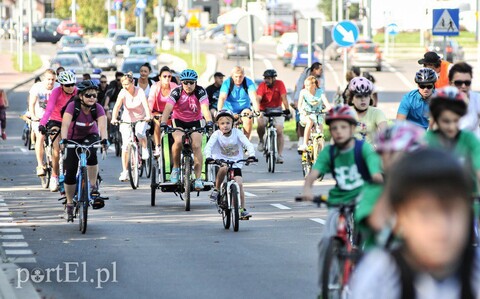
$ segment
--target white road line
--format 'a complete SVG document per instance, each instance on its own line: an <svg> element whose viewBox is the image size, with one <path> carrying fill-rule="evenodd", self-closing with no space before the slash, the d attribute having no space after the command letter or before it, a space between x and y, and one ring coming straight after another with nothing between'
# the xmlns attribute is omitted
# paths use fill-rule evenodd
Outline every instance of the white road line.
<svg viewBox="0 0 480 299"><path fill-rule="evenodd" d="M29 150L25 148L21 147L20 146L20 150L24 153L30 152L29 151Z"/></svg>
<svg viewBox="0 0 480 299"><path fill-rule="evenodd" d="M244 191L246 192L244 192L245 196L250 197L256 197L258 196L252 193L248 192Z"/></svg>
<svg viewBox="0 0 480 299"><path fill-rule="evenodd" d="M318 218L311 218L309 219L315 222L319 223L323 225L325 225L326 221L324 219Z"/></svg>
<svg viewBox="0 0 480 299"><path fill-rule="evenodd" d="M0 231L0 233L20 233L21 231L21 229L19 228L1 228Z"/></svg>
<svg viewBox="0 0 480 299"><path fill-rule="evenodd" d="M336 86L340 86L343 84L340 81L340 80L337 73L335 71L330 63L326 63L326 66L328 70L332 72L336 85Z"/></svg>
<svg viewBox="0 0 480 299"><path fill-rule="evenodd" d="M1 204L0 202L0 206L6 206L6 203L2 202ZM2 152L2 154L3 154L3 153Z"/></svg>
<svg viewBox="0 0 480 299"><path fill-rule="evenodd" d="M273 206L279 209L283 210L287 210L291 209L291 208L281 204L270 204Z"/></svg>
<svg viewBox="0 0 480 299"><path fill-rule="evenodd" d="M6 249L5 252L5 254L10 255L31 255L33 254L32 250L28 249Z"/></svg>
<svg viewBox="0 0 480 299"><path fill-rule="evenodd" d="M0 223L4 221L13 221L13 217L0 217Z"/></svg>
<svg viewBox="0 0 480 299"><path fill-rule="evenodd" d="M0 235L0 239L11 240L17 240L24 239L24 236L22 235Z"/></svg>
<svg viewBox="0 0 480 299"><path fill-rule="evenodd" d="M28 247L28 243L26 242L3 242L2 245L4 247Z"/></svg>
<svg viewBox="0 0 480 299"><path fill-rule="evenodd" d="M4 198L0 198L0 202L4 202Z"/></svg>
<svg viewBox="0 0 480 299"><path fill-rule="evenodd" d="M266 69L274 69L272 62L271 63L270 59L265 59L267 58L263 59L263 63L264 63Z"/></svg>
<svg viewBox="0 0 480 299"><path fill-rule="evenodd" d="M392 66L389 64L385 62L382 63L392 72L404 83L406 87L410 90L415 88L415 85L413 84L411 79L409 79L404 75L398 71Z"/></svg>
<svg viewBox="0 0 480 299"><path fill-rule="evenodd" d="M11 216L11 212L5 211L7 212L0 211L0 216L8 216L6 217Z"/></svg>
<svg viewBox="0 0 480 299"><path fill-rule="evenodd" d="M26 258L24 257L20 257L16 258L8 257L9 261L13 263L37 263L36 258L30 257Z"/></svg>

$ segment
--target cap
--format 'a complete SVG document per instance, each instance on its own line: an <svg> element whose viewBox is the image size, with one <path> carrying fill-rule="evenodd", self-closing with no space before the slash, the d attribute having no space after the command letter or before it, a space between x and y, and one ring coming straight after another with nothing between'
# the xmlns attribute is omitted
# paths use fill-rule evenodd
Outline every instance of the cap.
<svg viewBox="0 0 480 299"><path fill-rule="evenodd" d="M219 72L215 72L214 75L214 77L225 77L225 75L223 73Z"/></svg>
<svg viewBox="0 0 480 299"><path fill-rule="evenodd" d="M433 52L430 51L425 53L423 58L419 60L418 61L419 64L433 64L438 62L442 59L441 58L437 53Z"/></svg>

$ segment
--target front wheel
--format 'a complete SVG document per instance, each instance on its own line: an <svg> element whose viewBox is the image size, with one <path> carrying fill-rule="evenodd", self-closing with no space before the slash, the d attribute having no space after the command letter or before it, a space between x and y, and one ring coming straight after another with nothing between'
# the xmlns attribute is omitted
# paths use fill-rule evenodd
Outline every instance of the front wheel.
<svg viewBox="0 0 480 299"><path fill-rule="evenodd" d="M239 212L239 203L237 186L233 183L230 188L230 205L231 213L232 217L233 229L236 233L239 229L239 221L240 217Z"/></svg>
<svg viewBox="0 0 480 299"><path fill-rule="evenodd" d="M345 259L341 258L342 250L345 250L344 244L338 239L332 236L329 240L323 264L322 283L322 298L330 299L331 298L342 298L342 294L346 283L344 280L344 275Z"/></svg>
<svg viewBox="0 0 480 299"><path fill-rule="evenodd" d="M135 146L129 146L128 153L128 172L131 185L133 189L137 189L139 184L139 163L137 149Z"/></svg>
<svg viewBox="0 0 480 299"><path fill-rule="evenodd" d="M118 128L117 128L114 133L114 140L115 154L118 158L121 154L122 140L120 130L119 132Z"/></svg>
<svg viewBox="0 0 480 299"><path fill-rule="evenodd" d="M83 235L84 234L85 234L87 228L88 208L89 203L88 190L88 182L87 169L82 167L81 172L82 179L81 180L81 186L80 193L81 191L80 197L79 195L80 201L76 204L78 204L79 224L79 229Z"/></svg>
<svg viewBox="0 0 480 299"><path fill-rule="evenodd" d="M150 178L152 170L152 162L153 158L152 147L152 142L149 138L149 140L147 140L147 149L149 154L149 158L144 160L145 169L146 177L149 178Z"/></svg>
<svg viewBox="0 0 480 299"><path fill-rule="evenodd" d="M156 161L154 161L152 165L151 184L151 206L155 206L155 202L156 198L155 198L158 185L158 167Z"/></svg>
<svg viewBox="0 0 480 299"><path fill-rule="evenodd" d="M185 211L190 211L190 204L191 174L191 160L189 156L184 156L183 159L183 179L184 195L185 207Z"/></svg>

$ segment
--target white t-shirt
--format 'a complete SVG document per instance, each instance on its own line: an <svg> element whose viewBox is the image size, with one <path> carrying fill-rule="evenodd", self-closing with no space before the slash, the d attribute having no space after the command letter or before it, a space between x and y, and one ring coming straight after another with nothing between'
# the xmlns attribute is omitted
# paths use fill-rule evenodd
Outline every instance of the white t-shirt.
<svg viewBox="0 0 480 299"><path fill-rule="evenodd" d="M34 115L38 118L42 118L43 115L45 111L45 109L47 105L48 99L53 89L52 90L48 90L45 85L45 82L36 82L31 88L29 92L30 96L34 96L38 99L37 100L34 106Z"/></svg>
<svg viewBox="0 0 480 299"><path fill-rule="evenodd" d="M480 138L480 94L476 93L477 92L470 91L469 96L469 102L467 112L467 114L463 116L460 120L460 128L474 132L476 136Z"/></svg>
<svg viewBox="0 0 480 299"><path fill-rule="evenodd" d="M236 161L244 158L244 149L246 149L249 157L255 156L255 150L253 145L243 133L242 131L236 128L233 128L230 136L224 136L220 130L215 131L211 136L205 147L204 151L206 158L210 157L214 159L221 159L225 160ZM242 168L243 164L238 163L233 166L237 168Z"/></svg>

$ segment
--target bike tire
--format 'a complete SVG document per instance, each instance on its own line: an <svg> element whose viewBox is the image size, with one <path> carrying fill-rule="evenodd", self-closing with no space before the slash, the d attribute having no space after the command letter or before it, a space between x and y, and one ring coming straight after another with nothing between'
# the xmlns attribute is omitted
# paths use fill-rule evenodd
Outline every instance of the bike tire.
<svg viewBox="0 0 480 299"><path fill-rule="evenodd" d="M183 182L184 194L183 196L185 204L185 211L190 211L190 206L191 176L191 160L189 156L184 156L183 159Z"/></svg>
<svg viewBox="0 0 480 299"><path fill-rule="evenodd" d="M343 289L345 285L343 279L343 272L345 260L341 257L341 253L345 246L342 241L335 237L331 237L327 246L325 257L323 264L322 273L322 298L328 299L335 298L342 298Z"/></svg>
<svg viewBox="0 0 480 299"><path fill-rule="evenodd" d="M29 131L29 127L27 123L26 122L22 132L22 139L25 147L26 146L27 148L28 144L28 140L30 135L29 133L31 133Z"/></svg>
<svg viewBox="0 0 480 299"><path fill-rule="evenodd" d="M80 201L78 202L79 212L78 210L79 216L79 229L83 235L84 234L85 234L87 229L88 211L89 200L88 193L88 178L87 171L86 167L82 167L80 171L81 171L81 178L80 185L81 183L80 193L81 191L80 197L79 195Z"/></svg>
<svg viewBox="0 0 480 299"><path fill-rule="evenodd" d="M301 164L303 165L302 166L303 176L306 177L308 175L311 170L311 166L312 166L310 162L305 162Z"/></svg>
<svg viewBox="0 0 480 299"><path fill-rule="evenodd" d="M231 211L229 207L228 206L228 202L227 189L226 191L227 184L225 183L224 182L221 188L221 195L220 199L222 203L223 202L227 204L222 208L222 214L221 212L222 217L222 221L225 229L229 229L231 225Z"/></svg>
<svg viewBox="0 0 480 299"><path fill-rule="evenodd" d="M28 150L33 150L34 148L32 146L32 133L31 135L32 131L31 126L28 126L26 142L26 144L25 144Z"/></svg>
<svg viewBox="0 0 480 299"><path fill-rule="evenodd" d="M138 155L136 147L130 146L128 150L128 172L131 186L134 190L138 188L139 177L138 166Z"/></svg>
<svg viewBox="0 0 480 299"><path fill-rule="evenodd" d="M158 168L158 164L155 159L152 165L151 184L151 206L155 206L156 195L156 191L158 186L158 175L159 173Z"/></svg>
<svg viewBox="0 0 480 299"><path fill-rule="evenodd" d="M115 154L118 158L121 154L121 150L122 144L121 134L119 130L117 128L116 131L114 133L114 140Z"/></svg>
<svg viewBox="0 0 480 299"><path fill-rule="evenodd" d="M152 172L153 156L152 146L152 142L149 137L149 139L147 142L147 149L149 153L149 158L145 160L144 161L145 169L145 173L147 178L150 178Z"/></svg>
<svg viewBox="0 0 480 299"><path fill-rule="evenodd" d="M237 186L233 183L230 187L230 205L232 218L233 230L238 233L240 221L239 202Z"/></svg>
<svg viewBox="0 0 480 299"><path fill-rule="evenodd" d="M276 150L277 152L276 145L276 135L274 134L270 134L269 137L270 148L269 151L270 157L269 164L270 162L271 173L274 173L275 171L276 157Z"/></svg>

